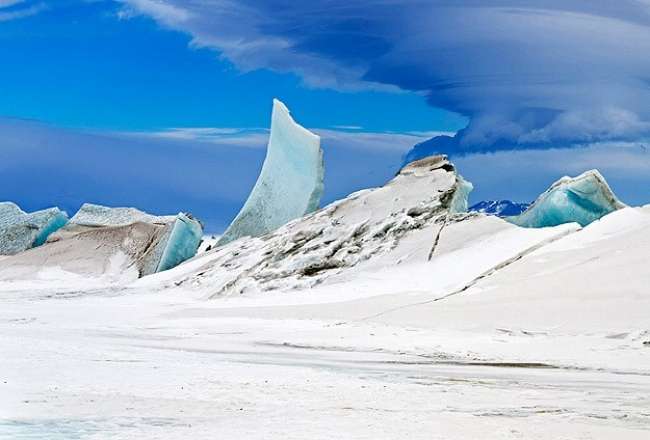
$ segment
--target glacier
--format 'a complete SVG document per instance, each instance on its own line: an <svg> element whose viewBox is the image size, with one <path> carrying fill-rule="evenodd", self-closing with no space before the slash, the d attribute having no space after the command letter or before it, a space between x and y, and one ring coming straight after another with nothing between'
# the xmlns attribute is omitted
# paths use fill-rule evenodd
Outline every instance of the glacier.
<svg viewBox="0 0 650 440"><path fill-rule="evenodd" d="M603 176L596 170L589 170L574 178L566 176L555 182L549 189L539 196L535 202L522 213L516 216L506 217L506 220L519 226L531 228L539 228L559 225L565 223L575 222L584 227L610 213L627 206L620 202L607 183Z"/></svg>
<svg viewBox="0 0 650 440"><path fill-rule="evenodd" d="M296 123L291 116L287 107L277 99L273 99L271 128L266 157L256 183L243 207L218 242L219 247L244 236L258 237L272 231L292 220L299 218L318 209L324 188L323 183L324 172L323 155L320 143L320 137Z"/></svg>
<svg viewBox="0 0 650 440"><path fill-rule="evenodd" d="M50 235L64 226L68 221L68 217L66 213L55 207L30 213L26 213L14 203L10 202L0 202L0 255L12 255L43 244Z"/></svg>

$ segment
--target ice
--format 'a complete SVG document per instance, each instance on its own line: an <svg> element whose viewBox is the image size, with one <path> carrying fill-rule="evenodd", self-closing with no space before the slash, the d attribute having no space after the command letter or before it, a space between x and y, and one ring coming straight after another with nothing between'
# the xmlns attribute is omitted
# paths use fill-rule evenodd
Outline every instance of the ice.
<svg viewBox="0 0 650 440"><path fill-rule="evenodd" d="M67 223L68 218L66 213L57 208L51 208L31 213L27 213L22 210L15 204L11 202L2 202L0 205L0 255L12 255L43 244L50 235L62 227Z"/></svg>
<svg viewBox="0 0 650 440"><path fill-rule="evenodd" d="M84 228L91 227L116 227L128 225L138 222L156 225L162 225L166 228L148 253L141 272L145 275L169 269L194 256L200 244L202 235L202 225L188 214L180 213L175 216L160 216L152 215L130 207L108 207L94 204L86 203L70 221L70 225Z"/></svg>
<svg viewBox="0 0 650 440"><path fill-rule="evenodd" d="M603 176L596 170L590 170L574 178L565 176L556 182L533 203L528 209L518 216L508 217L507 220L519 226L537 228L560 225L564 223L575 222L585 226L616 210L626 206L619 201L608 185Z"/></svg>
<svg viewBox="0 0 650 440"><path fill-rule="evenodd" d="M134 223L138 221L146 223L168 223L174 219L174 216L155 216L130 207L110 207L89 203L85 203L74 216L70 219L70 223L75 225L90 226L120 226Z"/></svg>
<svg viewBox="0 0 650 440"><path fill-rule="evenodd" d="M292 220L314 211L318 208L323 191L323 179L324 169L322 151L320 147L320 138L295 122L290 115L289 110L281 101L274 99L270 137L265 160L259 177L244 206L221 238L218 244L223 245L244 236L260 236L274 230Z"/></svg>
<svg viewBox="0 0 650 440"><path fill-rule="evenodd" d="M176 215L160 216L152 215L134 208L120 207L109 207L86 203L66 225L48 238L49 246L35 254L26 255L22 259L0 264L0 273L3 269L9 273L21 273L7 267L33 265L47 271L54 267L61 268L67 272L114 282L131 281L135 278L170 269L195 255L200 244L203 230L201 223L189 214L181 213Z"/></svg>
<svg viewBox="0 0 650 440"><path fill-rule="evenodd" d="M164 271L172 268L195 255L202 238L202 228L199 222L181 213L177 216L168 238L156 272Z"/></svg>
<svg viewBox="0 0 650 440"><path fill-rule="evenodd" d="M464 180L462 176L457 175L457 188L453 196L450 204L449 211L452 214L468 212L468 198L470 193L474 188L472 183Z"/></svg>

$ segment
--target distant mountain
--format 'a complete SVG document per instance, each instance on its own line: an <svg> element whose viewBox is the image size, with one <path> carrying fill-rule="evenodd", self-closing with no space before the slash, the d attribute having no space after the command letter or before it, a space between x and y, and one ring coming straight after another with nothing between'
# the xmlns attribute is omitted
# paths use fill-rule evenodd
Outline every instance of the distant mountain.
<svg viewBox="0 0 650 440"><path fill-rule="evenodd" d="M518 215L525 211L530 205L530 203L518 203L507 200L499 200L495 201L482 201L470 207L469 210L499 216L501 217Z"/></svg>

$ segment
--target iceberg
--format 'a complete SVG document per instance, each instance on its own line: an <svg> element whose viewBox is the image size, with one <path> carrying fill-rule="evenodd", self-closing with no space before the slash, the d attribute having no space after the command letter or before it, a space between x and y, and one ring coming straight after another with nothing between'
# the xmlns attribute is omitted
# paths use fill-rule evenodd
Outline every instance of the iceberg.
<svg viewBox="0 0 650 440"><path fill-rule="evenodd" d="M320 144L320 137L296 123L291 116L289 110L281 101L274 99L273 104L271 129L267 152L258 180L241 210L218 242L220 246L245 236L257 237L270 232L292 220L299 218L318 209L323 192L323 179L324 173L323 156Z"/></svg>
<svg viewBox="0 0 650 440"><path fill-rule="evenodd" d="M42 245L52 233L63 227L68 221L68 217L66 213L58 208L51 208L31 213L26 213L15 204L11 202L0 202L0 255L13 255L34 247Z"/></svg>
<svg viewBox="0 0 650 440"><path fill-rule="evenodd" d="M612 212L627 206L619 201L601 174L596 170L590 170L574 178L565 176L556 182L546 191L538 197L536 201L521 214L517 216L506 217L506 220L519 226L531 228L539 228L559 225L565 223L575 222L584 227L596 220Z"/></svg>

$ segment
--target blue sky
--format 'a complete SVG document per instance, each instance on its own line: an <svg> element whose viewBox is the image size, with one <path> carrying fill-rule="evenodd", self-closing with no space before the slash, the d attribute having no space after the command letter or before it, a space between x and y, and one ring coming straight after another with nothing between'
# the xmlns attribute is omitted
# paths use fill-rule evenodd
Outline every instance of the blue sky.
<svg viewBox="0 0 650 440"><path fill-rule="evenodd" d="M156 213L192 211L205 221L208 231L221 231L236 213L253 184L263 160L273 96L286 102L298 122L322 135L326 164L326 203L364 187L380 185L393 175L414 145L443 134L413 151L450 154L464 176L476 184L472 200L504 198L529 202L557 178L598 167L623 200L636 205L650 201L650 0L381 0L292 2L283 0L0 0L0 200L13 200L29 210L58 205L72 213L85 201L113 205L131 205Z"/></svg>
<svg viewBox="0 0 650 440"><path fill-rule="evenodd" d="M272 97L280 97L291 107L299 109L302 124L312 127L359 126L371 131L411 131L456 130L465 126L465 119L455 114L431 107L418 94L365 91L343 92L331 89L303 87L301 77L291 73L275 73L263 68L243 73L211 48L189 48L191 37L183 32L165 29L147 16L120 18L121 3L102 1L89 3L63 0L44 3L37 1L27 3L48 5L47 9L28 17L5 21L0 25L0 58L6 68L0 69L0 115L34 119L68 127L95 128L105 130L147 130L171 127L267 127ZM16 4L15 10L25 9L27 5Z"/></svg>

